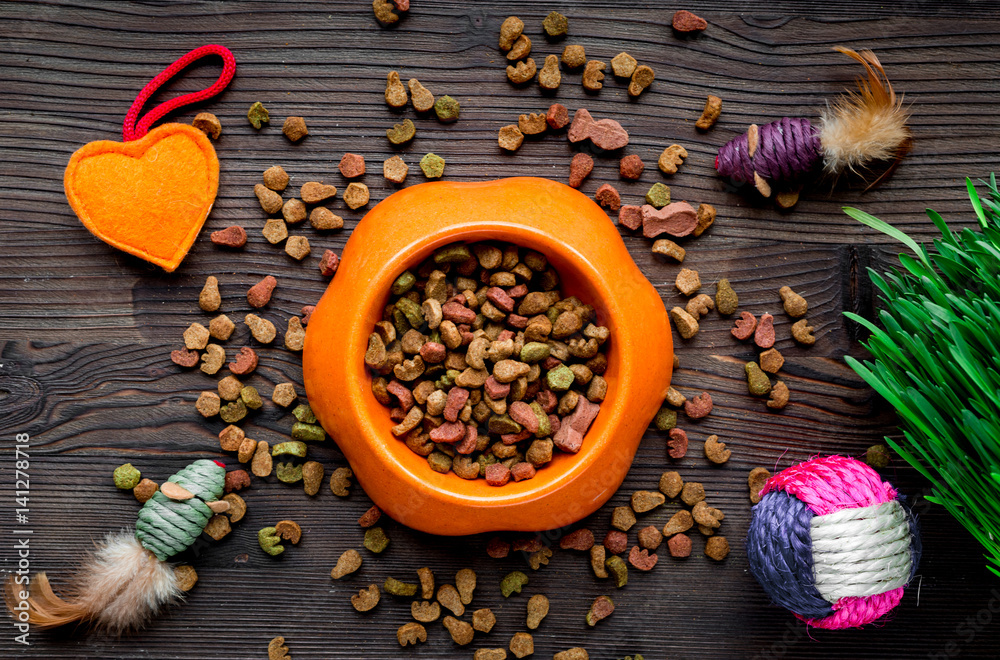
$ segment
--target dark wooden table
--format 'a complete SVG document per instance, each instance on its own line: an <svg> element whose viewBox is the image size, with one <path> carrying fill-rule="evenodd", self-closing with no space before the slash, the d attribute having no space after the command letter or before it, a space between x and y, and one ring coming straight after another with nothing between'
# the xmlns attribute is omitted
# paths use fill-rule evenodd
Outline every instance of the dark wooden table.
<svg viewBox="0 0 1000 660"><path fill-rule="evenodd" d="M305 231L315 252L299 264L259 235L264 218L251 190L266 166L283 164L297 185L316 178L344 186L335 164L346 150L365 155L373 204L392 193L378 165L393 153L382 132L400 118L383 104L384 77L392 68L462 102L462 118L453 125L417 118L418 137L400 153L411 166L410 183L423 179L415 164L429 150L445 156L450 181L529 175L565 180L571 149L561 135L528 141L515 155L500 152L497 129L552 102L534 87L510 87L496 43L499 24L510 13L525 19L538 61L574 42L605 62L622 49L656 69L656 83L635 102L610 75L600 95L584 95L578 74L565 74L555 101L621 120L648 169L638 183L619 180L616 159L600 158L584 192L610 181L633 203L661 176L654 165L660 150L674 141L687 147L691 158L668 182L675 198L713 203L720 218L707 234L689 243L686 262L707 284L728 276L747 310L779 312L778 287L788 284L807 297L819 341L808 351L790 341L787 316L776 314L792 404L777 414L747 394L742 365L754 352L729 337L730 323L713 314L693 341L679 342L675 385L685 392L710 391L717 407L709 418L686 425L697 449L677 467L687 479L704 481L711 500L728 514L722 528L734 551L721 565L700 556L701 538L688 561L665 558L651 574L636 574L621 592L593 578L586 558L562 551L532 577L526 593L547 593L553 610L535 635L536 658L579 644L600 660L641 653L647 658L836 658L997 657L1000 647L1000 582L986 572L980 547L942 510L921 499L928 487L896 458L884 475L917 500L926 551L918 578L892 616L861 631L810 631L768 599L749 573L742 543L750 515L745 476L752 466L785 467L822 452L856 455L895 430L893 413L842 361L843 354L865 355L842 311L873 315L876 305L864 268L890 268L899 249L839 212L842 205L857 205L922 238L935 234L922 209L932 207L960 225L971 221L963 177L983 178L1000 165L1000 11L993 3L697 2L688 6L711 23L705 34L681 40L668 27L674 7L633 2L467 3L415 0L409 15L392 30L377 27L368 2L234 3L0 2L0 425L0 569L15 568L12 440L18 432L31 435L31 569L49 571L58 587L91 541L134 522L138 505L111 485L111 469L129 460L158 482L194 458L222 457L215 436L222 423L203 421L192 408L199 391L215 386L211 378L173 366L168 357L187 324L209 318L196 304L205 275L219 276L226 312L243 316L246 288L267 273L282 282L265 316L282 321L319 298L326 283L315 268L323 248L340 249L364 213L333 204L347 221L342 232ZM202 579L184 603L140 633L118 639L65 633L32 633L30 648L14 644L14 627L0 620L0 656L41 658L265 658L268 639L284 634L295 658L471 657L474 648L504 646L523 625L526 594L503 601L496 584L502 574L527 567L520 556L494 562L483 551L488 537L436 538L388 523L392 546L349 580L332 583L328 572L341 552L362 542L356 519L370 504L359 488L342 500L325 489L314 500L271 477L246 492L250 512L228 537L191 555ZM205 106L223 122L220 193L205 230L178 272L168 274L97 242L69 211L61 178L69 154L88 140L117 139L129 103L148 80L188 49L215 41L233 49L239 71L225 94ZM876 50L913 113L914 150L886 184L872 191L814 186L790 214L742 193L713 173L716 148L746 128L787 115L814 117L860 70L830 48L836 44ZM457 648L437 622L420 648L400 650L394 630L409 619L408 604L387 597L373 613L359 616L348 603L353 590L391 575L406 579L427 564L442 582L467 565L480 575L475 607L493 607L499 624L469 647ZM650 430L618 495L584 523L603 536L612 506L624 504L633 490L653 487L668 464L663 434ZM672 285L678 267L650 254L650 241L624 232L625 243L669 308L682 300ZM285 517L299 521L305 531L303 542L275 561L257 548L256 530ZM264 347L261 367L249 381L268 394L274 382L302 380L299 355ZM269 404L247 424L248 434L274 442L285 436L291 419ZM246 225L251 239L244 252L222 253L207 240L207 232L236 223ZM729 464L715 469L697 454L701 438L717 433L734 452ZM541 36L540 20L553 8L570 16L570 37L551 44ZM719 124L705 135L693 127L708 92L726 100ZM172 85L168 94L204 88L217 76L217 64L206 62ZM592 631L583 617L594 596L612 594L619 609ZM279 132L288 115L306 116L311 136L293 146ZM260 99L276 120L258 133L245 122L246 108ZM330 470L345 463L335 445L313 449ZM660 525L678 508L671 503L640 521ZM189 122L197 109L187 108L175 120ZM230 344L245 342L242 326Z"/></svg>

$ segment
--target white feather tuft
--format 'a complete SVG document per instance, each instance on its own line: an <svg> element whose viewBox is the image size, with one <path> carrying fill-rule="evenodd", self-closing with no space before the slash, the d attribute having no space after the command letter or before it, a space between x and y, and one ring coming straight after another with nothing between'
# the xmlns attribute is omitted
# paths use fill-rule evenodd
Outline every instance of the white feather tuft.
<svg viewBox="0 0 1000 660"><path fill-rule="evenodd" d="M910 132L906 125L908 114L903 108L901 96L897 97L877 57L870 51L856 52L841 46L834 49L860 62L865 68L868 78L858 78L858 91L850 91L838 98L834 104L823 113L820 135L824 154L825 169L828 173L836 175L846 170L856 172L874 161L887 161L900 158L910 138Z"/></svg>
<svg viewBox="0 0 1000 660"><path fill-rule="evenodd" d="M88 557L70 585L66 599L55 595L44 573L40 573L31 580L29 604L29 623L40 629L51 628L77 622L85 622L115 634L142 627L166 605L178 599L181 593L171 565L160 561L128 531L108 535L92 555ZM20 588L15 586L11 580L6 583L5 598L9 610L16 604L15 594Z"/></svg>

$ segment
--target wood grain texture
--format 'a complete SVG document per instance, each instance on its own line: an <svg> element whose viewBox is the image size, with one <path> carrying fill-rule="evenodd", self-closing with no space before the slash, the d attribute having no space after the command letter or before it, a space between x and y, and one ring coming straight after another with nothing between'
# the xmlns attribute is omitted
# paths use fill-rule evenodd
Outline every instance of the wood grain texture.
<svg viewBox="0 0 1000 660"><path fill-rule="evenodd" d="M535 635L535 657L583 644L594 658L829 658L995 657L1000 640L1000 583L987 575L979 548L941 509L926 503L927 485L898 459L884 474L917 501L926 549L918 583L886 622L864 630L810 632L769 601L749 574L741 544L750 517L745 473L757 465L780 469L821 452L857 455L895 429L893 412L842 363L844 353L863 356L858 329L842 320L846 309L872 318L876 305L864 268L891 268L898 248L840 213L840 206L857 205L920 237L935 234L922 209L932 207L959 224L971 223L963 177L981 178L1000 166L1000 8L994 3L694 2L687 5L711 23L704 35L680 40L668 27L673 8L620 0L566 3L414 1L410 14L393 29L377 28L368 2L270 2L238 3L0 2L0 409L0 494L6 539L13 493L11 440L16 432L32 435L32 569L49 570L58 589L72 560L102 533L132 524L138 507L130 494L113 491L109 473L126 460L159 481L195 458L218 457L218 421L204 422L193 410L194 400L216 380L172 365L168 356L189 323L210 319L196 304L206 275L219 276L224 310L238 320L246 313L245 290L267 273L280 281L265 315L279 326L320 297L326 283L315 268L324 248L340 250L365 210L349 211L338 198L331 207L347 221L343 231L292 230L309 238L314 254L298 264L259 235L265 219L251 191L265 167L281 163L292 176L291 191L310 179L346 186L335 165L346 150L365 155L373 204L395 190L381 177L380 162L397 152L411 165L409 183L423 180L416 163L429 150L447 158L446 179L471 180L531 174L565 180L573 151L561 135L528 141L514 156L499 151L495 132L524 112L544 110L553 100L621 120L648 169L638 183L620 180L615 158L599 157L584 193L611 182L633 203L657 180L670 184L674 198L715 204L720 218L704 236L688 242L685 266L698 269L707 292L721 276L733 281L745 310L774 313L793 404L778 414L747 394L741 365L755 353L729 336L730 321L711 314L694 340L677 342L681 366L673 383L688 395L709 390L717 407L708 419L684 423L692 438L690 455L675 466L687 480L700 480L727 517L723 527L735 550L721 565L701 557L702 538L686 562L668 559L618 592L592 577L586 557L559 550L549 566L533 573L520 556L494 562L483 552L488 536L454 540L417 533L387 521L392 546L349 579L333 583L328 572L341 552L362 542L356 519L371 505L358 487L344 500L324 488L315 499L270 477L247 490L248 515L222 542L198 544L188 555L202 579L187 601L142 633L124 638L34 633L30 649L13 645L13 627L0 622L0 650L5 658L265 658L268 639L284 634L295 658L471 657L474 647L505 647L522 625L527 596L547 593L553 609ZM131 100L148 80L185 51L211 41L233 49L239 73L225 94L204 106L222 120L220 193L202 236L178 271L169 275L96 241L71 213L62 191L62 171L71 153L88 140L115 139ZM717 148L751 123L798 115L812 117L859 73L829 49L835 44L875 49L913 112L914 149L886 184L873 190L821 184L807 191L795 211L781 214L716 176L712 164ZM493 607L499 624L468 647L455 647L439 623L431 624L426 645L400 651L394 630L409 619L408 603L386 596L375 611L361 616L350 607L349 595L390 575L408 581L426 564L443 584L466 565L480 574L474 607ZM623 49L655 69L658 80L635 102L610 74L600 95L584 95L578 74L566 73L555 97L509 86L495 41L499 25L511 13L525 19L537 62L573 42L605 62ZM383 101L384 76L392 68L462 102L462 118L456 125L388 110ZM669 466L662 433L650 430L624 485L609 505L582 523L603 536L613 506L626 504L631 491L653 488ZM684 302L673 286L678 266L650 254L650 240L624 233L625 244L669 307ZM776 290L785 283L807 297L818 340L810 350L793 344ZM300 358L280 348L265 348L251 383L267 396L277 382L301 383ZM259 552L255 531L285 517L302 524L304 540L275 561ZM268 404L244 425L252 437L275 442L286 435L292 418ZM244 251L220 251L207 240L207 231L243 224L251 238ZM654 166L661 149L676 141L691 153L678 175L665 179ZM218 70L211 62L193 69L157 98L208 86ZM725 99L720 123L703 135L692 128L708 92ZM570 16L570 37L552 44L541 35L540 20L553 8ZM734 451L729 464L714 468L700 456L701 442L714 432ZM411 145L393 150L382 133L405 116L414 119L419 133ZM504 601L496 587L501 576L516 568L532 573L526 593ZM589 631L583 617L595 595L613 596L616 614ZM287 115L305 116L311 136L293 146L279 132ZM271 110L272 125L256 133L245 120L246 108L259 99ZM309 451L330 470L345 462L330 442ZM642 516L640 526L666 523L676 503ZM1 541L0 569L15 566L12 544ZM228 346L250 341L242 323ZM198 107L175 115L188 122Z"/></svg>

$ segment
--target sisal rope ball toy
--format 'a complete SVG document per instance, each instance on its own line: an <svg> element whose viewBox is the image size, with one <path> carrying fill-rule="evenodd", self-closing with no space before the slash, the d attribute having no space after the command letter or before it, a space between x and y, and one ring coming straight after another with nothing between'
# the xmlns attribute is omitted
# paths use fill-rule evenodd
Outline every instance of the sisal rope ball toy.
<svg viewBox="0 0 1000 660"><path fill-rule="evenodd" d="M774 602L786 608L810 626L829 629L855 628L878 619L898 604L917 567L920 555L920 540L914 517L900 500L897 491L866 464L851 458L828 456L805 461L771 477L761 491L761 500L754 506L747 538L747 553L750 570Z"/></svg>

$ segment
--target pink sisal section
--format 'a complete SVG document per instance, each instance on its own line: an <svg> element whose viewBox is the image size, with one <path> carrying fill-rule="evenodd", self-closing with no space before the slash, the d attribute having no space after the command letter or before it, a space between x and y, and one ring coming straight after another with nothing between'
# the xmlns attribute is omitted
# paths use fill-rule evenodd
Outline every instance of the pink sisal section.
<svg viewBox="0 0 1000 660"><path fill-rule="evenodd" d="M887 592L866 597L848 597L842 598L833 605L834 613L827 617L816 619L810 619L796 615L809 626L826 629L842 629L862 626L878 619L897 606L902 598L905 589L901 587Z"/></svg>
<svg viewBox="0 0 1000 660"><path fill-rule="evenodd" d="M812 459L786 469L772 477L765 485L760 496L772 491L785 491L808 505L816 515L824 515L846 508L860 508L887 502L897 498L897 492L888 482L882 482L878 473L862 462L855 459L832 455Z"/></svg>

